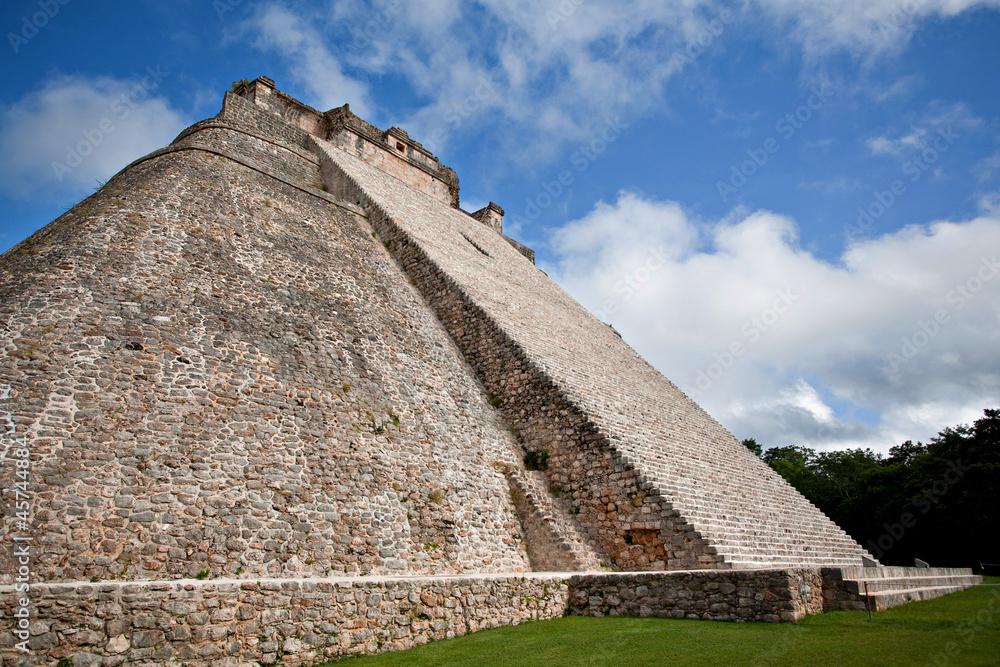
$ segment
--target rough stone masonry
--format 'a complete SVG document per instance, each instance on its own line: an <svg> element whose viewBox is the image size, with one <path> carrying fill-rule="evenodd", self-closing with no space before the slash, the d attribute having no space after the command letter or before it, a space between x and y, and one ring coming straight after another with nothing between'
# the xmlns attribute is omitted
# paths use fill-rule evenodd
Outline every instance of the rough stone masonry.
<svg viewBox="0 0 1000 667"><path fill-rule="evenodd" d="M283 94L265 76L226 94L221 114L188 128L169 146L136 161L85 200L0 258L0 473L7 521L0 532L0 653L5 664L43 664L70 657L74 664L305 664L314 659L394 648L502 624L574 613L643 613L737 620L790 620L823 608L821 568L860 565L864 550L745 448L728 432L534 266L532 250L503 235L501 206L462 211L457 175L398 127L382 132L342 107L322 114Z"/></svg>

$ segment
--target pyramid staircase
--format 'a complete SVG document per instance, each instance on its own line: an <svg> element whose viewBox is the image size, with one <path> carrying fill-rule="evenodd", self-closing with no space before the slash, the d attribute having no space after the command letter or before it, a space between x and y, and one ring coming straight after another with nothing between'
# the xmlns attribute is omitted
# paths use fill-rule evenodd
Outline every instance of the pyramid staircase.
<svg viewBox="0 0 1000 667"><path fill-rule="evenodd" d="M933 599L947 594L964 590L982 582L982 576L972 574L971 568L895 567L847 567L824 571L825 577L832 577L833 581L840 580L836 587L824 585L824 590L837 589L836 600L828 593L824 609L870 609L874 611L881 611L913 601Z"/></svg>

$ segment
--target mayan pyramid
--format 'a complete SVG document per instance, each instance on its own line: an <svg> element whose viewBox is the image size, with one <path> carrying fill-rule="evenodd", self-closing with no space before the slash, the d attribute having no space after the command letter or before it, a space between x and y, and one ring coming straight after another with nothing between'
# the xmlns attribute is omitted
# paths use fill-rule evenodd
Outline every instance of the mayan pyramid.
<svg viewBox="0 0 1000 667"><path fill-rule="evenodd" d="M322 114L282 93L263 77L226 94L220 115L187 128L172 144L133 163L91 196L0 258L0 422L31 452L33 569L40 582L137 581L206 577L236 578L607 570L662 570L861 565L863 549L534 265L532 251L502 234L502 209L495 204L470 214L459 208L458 177L401 129L378 130L343 107ZM6 585L17 568L9 549L0 567ZM3 487L12 489L16 467L3 466ZM19 526L6 522L4 543Z"/></svg>

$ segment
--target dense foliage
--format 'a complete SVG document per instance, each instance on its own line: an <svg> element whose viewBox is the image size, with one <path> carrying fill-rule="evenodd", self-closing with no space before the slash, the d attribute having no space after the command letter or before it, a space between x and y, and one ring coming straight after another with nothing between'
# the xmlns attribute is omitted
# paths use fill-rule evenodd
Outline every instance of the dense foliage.
<svg viewBox="0 0 1000 667"><path fill-rule="evenodd" d="M907 442L891 448L886 458L868 449L821 452L798 446L764 448L751 438L743 443L886 565L912 565L915 556L937 566L977 567L982 563L1000 563L997 514L1000 509L1000 410L990 408L971 426L962 425L943 430L927 444Z"/></svg>

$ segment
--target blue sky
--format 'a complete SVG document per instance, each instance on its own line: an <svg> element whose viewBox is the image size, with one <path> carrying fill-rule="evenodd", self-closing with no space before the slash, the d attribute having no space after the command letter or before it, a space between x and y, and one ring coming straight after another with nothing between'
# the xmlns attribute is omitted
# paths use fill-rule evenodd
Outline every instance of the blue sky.
<svg viewBox="0 0 1000 667"><path fill-rule="evenodd" d="M925 440L944 426L972 420L1000 395L1000 285L995 260L1000 241L1000 0L759 0L746 2L553 0L256 2L252 0L101 2L78 0L10 0L0 10L2 81L0 115L0 251L8 248L54 218L132 160L167 143L185 126L218 113L223 93L234 80L266 75L282 90L322 111L349 102L354 111L380 127L401 126L459 173L463 208L474 210L492 200L506 208L506 232L536 249L541 267L735 433L771 445L870 446L881 451L908 438Z"/></svg>

